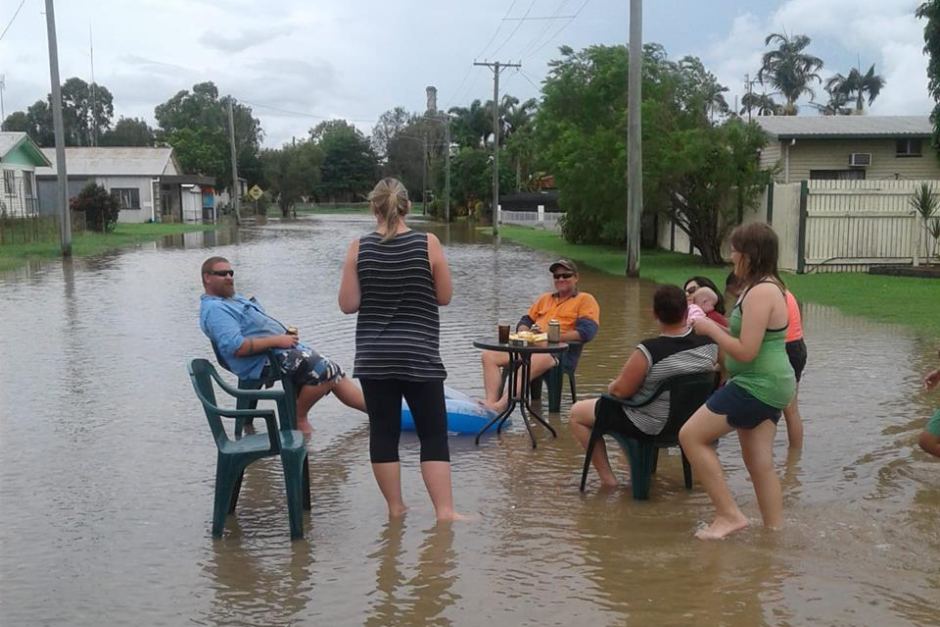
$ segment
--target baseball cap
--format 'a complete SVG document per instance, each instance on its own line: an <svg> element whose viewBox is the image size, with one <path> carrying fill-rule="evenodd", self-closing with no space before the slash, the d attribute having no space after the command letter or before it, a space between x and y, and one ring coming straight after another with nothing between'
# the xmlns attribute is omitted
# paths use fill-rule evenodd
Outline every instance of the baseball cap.
<svg viewBox="0 0 940 627"><path fill-rule="evenodd" d="M575 263L569 259L561 258L551 264L549 268L550 272L555 272L556 268L561 267L566 269L576 274L579 272Z"/></svg>

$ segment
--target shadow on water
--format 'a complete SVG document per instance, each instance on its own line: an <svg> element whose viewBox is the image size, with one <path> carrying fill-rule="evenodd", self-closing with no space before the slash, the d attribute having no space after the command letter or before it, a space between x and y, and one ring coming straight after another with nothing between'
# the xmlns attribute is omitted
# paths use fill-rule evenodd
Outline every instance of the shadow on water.
<svg viewBox="0 0 940 627"><path fill-rule="evenodd" d="M599 492L593 473L584 495L577 491L583 455L567 431L567 391L561 413L548 416L559 438L536 426L539 447L533 451L518 415L504 435L450 440L455 493L459 509L479 516L472 522L437 527L420 474L417 438L404 433L401 444L403 491L411 509L403 521L389 522L369 466L366 418L328 397L314 408L311 450L312 511L304 517L306 540L290 543L280 467L276 458L260 462L248 470L238 508L220 541L210 537L215 447L184 372L188 359L213 356L197 325L199 264L210 255L224 255L236 266L238 291L253 296L325 354L351 369L356 317L341 315L335 302L341 265L350 239L371 229L368 216L310 216L213 232L198 232L95 257L30 265L0 277L0 355L0 589L5 623L16 624L453 624L928 624L935 621L940 577L936 520L940 512L939 465L916 448L916 437L938 399L919 392L920 373L935 365L935 347L906 329L877 324L809 303L803 310L809 360L800 395L808 435L803 453L787 453L785 430L779 431L775 451L784 489L786 526L779 534L764 531L735 437L724 439L718 448L731 490L754 525L737 537L714 545L692 541L692 533L712 512L701 486L685 491L678 454L664 454L647 503L631 500L626 460L614 446L610 451L621 488ZM444 241L456 288L452 305L442 309L442 352L452 386L479 397L482 387L475 337L493 337L497 320L517 320L539 293L549 288L551 254L532 251L465 224L442 225L415 221ZM600 334L585 349L577 374L581 397L600 394L641 339L656 333L650 305L653 285L583 269L580 287L598 297L602 313Z"/></svg>

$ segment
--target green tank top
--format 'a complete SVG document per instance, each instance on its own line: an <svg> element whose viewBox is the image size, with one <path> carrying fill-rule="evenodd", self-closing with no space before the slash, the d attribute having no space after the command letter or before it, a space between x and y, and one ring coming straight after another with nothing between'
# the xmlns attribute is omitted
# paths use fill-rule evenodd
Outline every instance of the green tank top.
<svg viewBox="0 0 940 627"><path fill-rule="evenodd" d="M780 329L766 330L757 356L751 362L742 362L734 359L728 354L725 358L725 364L731 380L763 403L782 410L791 401L796 389L796 382L793 370L786 352L785 343L786 327ZM740 337L743 297L732 311L729 329L732 336L736 338Z"/></svg>

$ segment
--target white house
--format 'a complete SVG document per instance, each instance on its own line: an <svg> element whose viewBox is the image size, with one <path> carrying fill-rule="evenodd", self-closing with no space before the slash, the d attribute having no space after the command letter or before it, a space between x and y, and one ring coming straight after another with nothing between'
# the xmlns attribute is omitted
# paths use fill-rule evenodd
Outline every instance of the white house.
<svg viewBox="0 0 940 627"><path fill-rule="evenodd" d="M183 175L170 147L67 147L65 152L69 199L75 196L90 182L103 186L122 203L118 222L180 222L211 221L215 220L214 178L194 175ZM49 166L36 169L40 213L56 213L56 181L55 148L45 148L41 150L49 162Z"/></svg>
<svg viewBox="0 0 940 627"><path fill-rule="evenodd" d="M37 167L48 166L49 162L40 149L24 132L0 132L0 170L3 178L0 184L0 215L6 216L23 217L39 214L35 172Z"/></svg>

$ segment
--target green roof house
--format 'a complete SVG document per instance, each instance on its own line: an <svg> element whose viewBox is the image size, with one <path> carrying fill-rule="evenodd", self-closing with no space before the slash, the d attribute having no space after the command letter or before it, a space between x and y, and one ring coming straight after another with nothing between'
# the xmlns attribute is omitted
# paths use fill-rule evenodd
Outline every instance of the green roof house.
<svg viewBox="0 0 940 627"><path fill-rule="evenodd" d="M38 204L35 171L36 167L49 166L50 163L41 150L24 132L0 132L0 169L3 179L0 185L0 217L22 217L36 215L39 209Z"/></svg>

